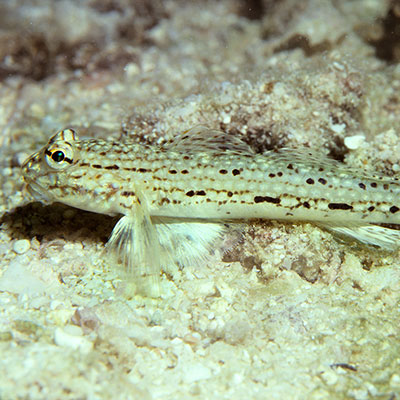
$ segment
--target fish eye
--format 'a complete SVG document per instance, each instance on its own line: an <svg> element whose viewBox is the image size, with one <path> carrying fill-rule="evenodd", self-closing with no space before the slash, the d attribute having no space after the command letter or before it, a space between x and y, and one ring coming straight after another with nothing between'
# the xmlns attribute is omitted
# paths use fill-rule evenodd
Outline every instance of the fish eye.
<svg viewBox="0 0 400 400"><path fill-rule="evenodd" d="M73 164L73 160L74 152L73 148L71 144L67 142L56 142L47 147L44 152L45 159L49 167L59 170L64 169Z"/></svg>
<svg viewBox="0 0 400 400"><path fill-rule="evenodd" d="M51 155L51 157L54 161L58 163L64 160L65 159L65 155L63 151L59 150L58 151L54 151Z"/></svg>

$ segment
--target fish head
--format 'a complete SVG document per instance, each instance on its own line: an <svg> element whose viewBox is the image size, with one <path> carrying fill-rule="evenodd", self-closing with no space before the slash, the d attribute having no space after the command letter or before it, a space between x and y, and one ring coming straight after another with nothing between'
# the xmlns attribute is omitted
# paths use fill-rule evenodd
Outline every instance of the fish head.
<svg viewBox="0 0 400 400"><path fill-rule="evenodd" d="M22 166L22 172L23 178L26 184L26 189L32 196L36 200L46 204L58 201L62 202L66 195L65 190L68 187L67 182L70 175L79 158L79 151L76 144L79 139L74 130L70 129L65 129L52 136L43 148L26 159Z"/></svg>

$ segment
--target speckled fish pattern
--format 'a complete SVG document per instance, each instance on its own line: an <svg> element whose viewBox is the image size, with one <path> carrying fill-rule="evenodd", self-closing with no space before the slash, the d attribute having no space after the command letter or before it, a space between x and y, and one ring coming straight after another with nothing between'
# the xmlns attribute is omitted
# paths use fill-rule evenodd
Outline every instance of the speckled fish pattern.
<svg viewBox="0 0 400 400"><path fill-rule="evenodd" d="M175 220L195 219L202 221L244 220L256 218L313 221L339 233L343 233L369 244L392 248L397 246L398 231L372 225L378 223L400 224L399 179L347 168L336 161L314 155L307 151L284 149L257 154L246 144L237 138L222 132L201 127L195 127L163 145L150 145L124 141L93 139L81 140L72 128L60 131L50 139L46 146L26 160L22 168L28 190L34 198L46 203L59 202L82 209L110 215L122 215L130 218L129 223L118 225L117 251L141 253L140 246L151 246L158 242L157 231L150 228L156 218ZM136 243L136 250L129 250L135 234L147 236L147 244ZM149 263L148 257L140 255L141 263ZM134 269L135 259L128 261ZM379 238L382 234L386 239L382 242Z"/></svg>
<svg viewBox="0 0 400 400"><path fill-rule="evenodd" d="M216 219L239 219L258 218L321 221L352 221L400 223L400 186L398 179L364 173L343 167L333 161L316 159L312 154L285 149L277 152L271 151L261 154L255 154L245 145L238 149L234 146L219 149L212 141L214 133L216 143L223 148L219 131L209 131L205 147L192 138L197 132L188 132L174 144L159 147L112 140L79 140L75 132L67 129L51 139L48 146L28 159L23 166L23 175L33 192L38 191L40 197L96 212L113 215L126 214L133 203L146 202L150 215L159 216ZM55 159L61 152L63 158Z"/></svg>

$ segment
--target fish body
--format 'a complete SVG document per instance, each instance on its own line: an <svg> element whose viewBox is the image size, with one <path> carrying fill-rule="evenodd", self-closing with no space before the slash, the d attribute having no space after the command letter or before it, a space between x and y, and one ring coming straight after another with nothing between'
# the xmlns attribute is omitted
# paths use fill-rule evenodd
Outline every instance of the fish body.
<svg viewBox="0 0 400 400"><path fill-rule="evenodd" d="M66 130L51 139L47 147L30 157L23 165L23 176L34 196L49 202L57 201L78 208L111 215L127 214L133 203L145 202L150 215L163 217L213 219L244 219L255 218L321 221L358 221L378 223L400 223L400 182L396 179L380 176L372 176L341 167L335 162L317 160L310 154L287 150L278 152L270 151L263 154L254 154L251 150L217 149L187 147L181 144L168 148L98 139L80 140L72 130ZM56 162L53 156L61 151L65 157ZM187 135L189 140L195 133L189 131Z"/></svg>
<svg viewBox="0 0 400 400"><path fill-rule="evenodd" d="M172 141L160 146L96 139L80 140L75 131L68 129L59 132L51 138L46 146L26 160L21 170L29 191L37 200L49 203L57 201L78 208L110 215L123 215L113 232L110 241L112 247L125 254L129 269L135 270L137 264L157 264L153 274L159 273L161 262L153 259L154 247L159 247L159 254L175 252L170 243L183 240L185 229L193 233L194 241L200 240L202 230L214 240L223 233L221 220L243 220L255 218L315 221L334 231L347 234L367 243L393 247L397 241L397 231L379 227L376 235L372 223L400 224L400 184L398 179L349 169L334 161L315 156L307 152L284 149L257 154L245 143L222 132L197 127L182 134ZM182 223L179 233L173 233L172 223ZM388 240L370 239L383 234Z"/></svg>

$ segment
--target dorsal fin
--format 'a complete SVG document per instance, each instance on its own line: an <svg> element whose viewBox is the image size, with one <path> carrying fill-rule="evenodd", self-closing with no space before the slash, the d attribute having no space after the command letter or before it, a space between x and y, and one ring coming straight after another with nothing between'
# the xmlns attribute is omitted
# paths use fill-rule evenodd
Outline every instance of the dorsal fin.
<svg viewBox="0 0 400 400"><path fill-rule="evenodd" d="M184 132L176 137L165 145L168 149L192 154L204 151L211 153L215 153L228 152L241 155L242 154L254 154L254 152L250 146L237 137L218 130L208 128L204 126L198 125L191 129Z"/></svg>
<svg viewBox="0 0 400 400"><path fill-rule="evenodd" d="M340 174L357 176L359 178L375 179L381 181L389 181L391 182L400 180L395 177L388 177L388 176L378 172L368 171L344 164L323 154L320 154L315 151L308 148L298 149L300 148L280 148L280 149L271 153L273 158L275 152L277 159L284 161L307 165L308 166L315 166L315 168L323 168L327 171L331 171L337 175Z"/></svg>
<svg viewBox="0 0 400 400"><path fill-rule="evenodd" d="M319 153L314 149L304 148L292 148L282 147L274 151L280 159L289 162L312 164L328 168L329 169L346 168L344 164L338 161L328 157L327 155Z"/></svg>

